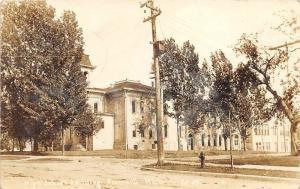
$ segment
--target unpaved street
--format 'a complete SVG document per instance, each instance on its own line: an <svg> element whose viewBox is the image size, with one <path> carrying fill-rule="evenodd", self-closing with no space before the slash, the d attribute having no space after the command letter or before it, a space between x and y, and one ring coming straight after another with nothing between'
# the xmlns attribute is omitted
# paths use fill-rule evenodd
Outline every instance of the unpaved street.
<svg viewBox="0 0 300 189"><path fill-rule="evenodd" d="M189 189L194 188L221 189L228 188L233 189L237 188L266 189L286 189L298 189L300 185L295 183L260 181L224 178L224 179L174 173L165 173L139 170L143 164L155 163L155 160L119 159L112 158L90 157L43 157L31 156L23 159L9 160L1 160L1 188L6 189L36 189L79 188L122 188L126 189L160 188L182 188Z"/></svg>

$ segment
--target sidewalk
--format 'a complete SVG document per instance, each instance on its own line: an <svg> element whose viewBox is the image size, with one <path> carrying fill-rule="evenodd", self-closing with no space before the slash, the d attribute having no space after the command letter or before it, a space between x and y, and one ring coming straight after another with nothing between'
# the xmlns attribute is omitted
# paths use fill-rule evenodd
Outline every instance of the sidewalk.
<svg viewBox="0 0 300 189"><path fill-rule="evenodd" d="M297 183L297 185L300 181L300 179L296 178L283 178L279 177L263 176L252 175L236 174L221 173L205 172L184 171L174 170L161 169L153 168L148 168L142 167L141 170L148 171L152 171L170 173L185 174L189 174L207 177L212 177L224 179L223 178L241 179L246 180L264 181L279 182L283 182L288 183L286 182L293 183Z"/></svg>

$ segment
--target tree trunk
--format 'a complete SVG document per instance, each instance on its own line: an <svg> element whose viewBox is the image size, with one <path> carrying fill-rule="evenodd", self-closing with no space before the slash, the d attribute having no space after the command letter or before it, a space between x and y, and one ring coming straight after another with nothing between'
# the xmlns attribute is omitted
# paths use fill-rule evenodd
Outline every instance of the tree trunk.
<svg viewBox="0 0 300 189"><path fill-rule="evenodd" d="M34 145L33 152L38 152L38 142L37 138L34 138Z"/></svg>
<svg viewBox="0 0 300 189"><path fill-rule="evenodd" d="M176 122L177 120L177 137L178 147L178 151L181 151L180 138L180 133L179 122L179 118L178 116Z"/></svg>
<svg viewBox="0 0 300 189"><path fill-rule="evenodd" d="M64 156L65 148L65 143L64 134L64 130L62 126L61 125L61 129L62 143L62 156Z"/></svg>
<svg viewBox="0 0 300 189"><path fill-rule="evenodd" d="M283 112L287 117L290 122L291 126L290 128L291 140L291 155L297 155L297 146L296 142L297 138L296 134L297 132L297 125L299 122L299 120L295 120L296 117L291 110L287 105L285 101L279 96L275 90L273 90L269 84L266 84L266 87L269 92L273 95L275 99L277 99L281 106L283 110Z"/></svg>
<svg viewBox="0 0 300 189"><path fill-rule="evenodd" d="M230 161L231 169L233 169L233 161L232 148L232 137L230 133Z"/></svg>
<svg viewBox="0 0 300 189"><path fill-rule="evenodd" d="M291 155L298 155L297 142L297 125L291 125L290 131L291 139Z"/></svg>
<svg viewBox="0 0 300 189"><path fill-rule="evenodd" d="M15 149L14 142L14 137L12 140L12 152L14 152L14 147Z"/></svg>
<svg viewBox="0 0 300 189"><path fill-rule="evenodd" d="M87 151L89 151L88 146L89 136L88 135L84 138L86 138L86 143L85 147Z"/></svg>
<svg viewBox="0 0 300 189"><path fill-rule="evenodd" d="M246 151L246 139L245 138L243 139L244 151Z"/></svg>
<svg viewBox="0 0 300 189"><path fill-rule="evenodd" d="M33 142L31 137L30 140L31 152L33 152Z"/></svg>
<svg viewBox="0 0 300 189"><path fill-rule="evenodd" d="M227 142L227 138L224 138L224 141L225 151L228 151Z"/></svg>
<svg viewBox="0 0 300 189"><path fill-rule="evenodd" d="M22 139L18 139L19 149L20 152L23 152L23 148Z"/></svg>
<svg viewBox="0 0 300 189"><path fill-rule="evenodd" d="M231 120L231 113L229 110L229 135L230 139L229 137L230 141L230 157L231 169L235 168L233 166L233 162L232 147L232 135Z"/></svg>

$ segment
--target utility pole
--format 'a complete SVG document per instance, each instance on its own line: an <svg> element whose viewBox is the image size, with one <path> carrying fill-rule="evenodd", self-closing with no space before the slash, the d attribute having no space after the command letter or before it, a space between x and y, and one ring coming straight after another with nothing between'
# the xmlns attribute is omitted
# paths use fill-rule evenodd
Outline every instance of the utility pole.
<svg viewBox="0 0 300 189"><path fill-rule="evenodd" d="M154 65L155 71L154 70L155 76L155 81L156 101L156 115L157 145L158 165L163 165L164 157L163 134L162 136L162 119L163 115L162 96L162 91L160 83L160 78L158 58L159 44L157 40L156 33L156 17L160 15L161 14L161 10L159 8L155 7L154 8L154 4L153 0L147 0L146 2L141 4L140 6L141 8L146 7L150 9L151 13L151 15L143 20L143 22L145 22L150 21L152 26L152 34L153 54Z"/></svg>

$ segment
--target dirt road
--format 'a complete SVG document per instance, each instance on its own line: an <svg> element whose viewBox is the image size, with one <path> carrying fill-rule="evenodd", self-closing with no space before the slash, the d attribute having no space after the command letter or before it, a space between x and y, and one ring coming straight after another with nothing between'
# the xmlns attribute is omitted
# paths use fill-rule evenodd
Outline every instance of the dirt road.
<svg viewBox="0 0 300 189"><path fill-rule="evenodd" d="M87 189L91 188L106 189L114 188L123 189L166 188L179 188L190 189L194 188L211 189L224 189L228 188L233 189L237 188L266 189L282 189L286 188L291 189L299 189L300 183L270 182L237 179L205 177L174 173L161 173L149 171L143 171L139 168L144 164L154 163L156 160L119 159L113 158L89 157L43 157L31 156L23 159L17 158L10 160L1 160L1 188L6 189L56 189L61 188L65 189L78 188L83 188Z"/></svg>

